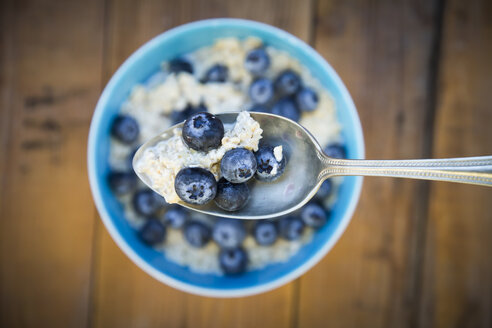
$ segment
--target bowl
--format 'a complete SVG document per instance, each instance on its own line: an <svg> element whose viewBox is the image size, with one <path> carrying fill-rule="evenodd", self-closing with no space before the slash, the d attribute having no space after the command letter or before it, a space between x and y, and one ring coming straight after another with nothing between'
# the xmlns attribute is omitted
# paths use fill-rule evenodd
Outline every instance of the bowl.
<svg viewBox="0 0 492 328"><path fill-rule="evenodd" d="M190 293L212 297L238 297L256 294L276 288L298 277L316 264L333 246L343 233L351 218L357 204L362 184L362 177L345 177L338 192L338 199L332 210L328 223L313 235L312 241L304 246L286 262L272 264L262 269L250 271L239 276L219 276L211 274L199 274L166 259L163 254L143 244L125 218L122 206L113 195L106 182L106 176L110 169L108 161L110 142L110 125L134 85L146 81L151 75L159 70L161 62L210 44L217 38L255 36L261 38L265 43L286 51L303 63L331 94L335 101L338 118L342 126L342 134L346 144L347 156L351 158L364 158L364 145L361 125L352 99L343 83L332 67L313 49L301 40L282 30L259 22L237 19L211 19L186 24L172 29L156 37L145 44L129 57L114 74L103 91L97 104L91 123L88 145L88 166L90 185L95 203L104 224L115 242L128 257L143 270L156 279L170 286Z"/></svg>

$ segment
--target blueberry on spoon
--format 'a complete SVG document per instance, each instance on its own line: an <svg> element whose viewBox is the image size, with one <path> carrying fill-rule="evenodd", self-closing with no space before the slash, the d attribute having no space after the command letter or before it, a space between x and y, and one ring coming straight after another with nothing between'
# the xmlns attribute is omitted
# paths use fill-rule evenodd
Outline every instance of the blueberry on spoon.
<svg viewBox="0 0 492 328"><path fill-rule="evenodd" d="M174 186L175 186L175 190L180 199L185 202L190 204L203 205L215 198L217 191L217 183L213 174L209 171L202 168L195 167L193 168L184 168L180 170L176 176Z"/></svg>
<svg viewBox="0 0 492 328"><path fill-rule="evenodd" d="M268 146L261 146L255 154L257 165L256 178L261 181L265 181L269 182L273 181L277 179L281 176L285 169L286 160L281 151L275 150L280 148Z"/></svg>
<svg viewBox="0 0 492 328"><path fill-rule="evenodd" d="M233 183L240 183L248 181L255 174L257 167L256 159L254 154L249 150L245 148L236 148L226 152L223 157L221 161L221 173L224 178Z"/></svg>
<svg viewBox="0 0 492 328"><path fill-rule="evenodd" d="M246 183L241 183L235 184L230 182L223 178L221 178L217 184L217 192L216 196L214 200L217 206L227 211L236 211L244 207L248 200L250 196L250 192L248 187Z"/></svg>
<svg viewBox="0 0 492 328"><path fill-rule="evenodd" d="M218 148L221 144L224 133L224 126L220 119L210 113L204 112L200 112L189 117L184 123L182 131L182 138L186 145L195 150L200 151L207 151Z"/></svg>

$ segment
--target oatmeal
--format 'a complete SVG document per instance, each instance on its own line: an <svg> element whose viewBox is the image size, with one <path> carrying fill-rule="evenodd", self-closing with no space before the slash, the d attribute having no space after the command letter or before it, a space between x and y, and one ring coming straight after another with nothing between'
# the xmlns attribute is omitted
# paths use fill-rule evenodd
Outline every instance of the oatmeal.
<svg viewBox="0 0 492 328"><path fill-rule="evenodd" d="M221 146L206 153L192 149L185 145L182 138L182 128L176 128L172 137L146 150L139 162L136 163L135 170L140 173L145 174L150 180L153 189L159 192L165 198L168 203L177 203L180 199L175 191L174 185L175 177L182 168L187 167L199 167L207 169L219 180L220 176L220 162L225 153L233 148L242 147L252 151L257 151L262 132L259 124L250 116L248 112L241 112L238 116L235 124L226 128L225 134L222 140Z"/></svg>
<svg viewBox="0 0 492 328"><path fill-rule="evenodd" d="M251 37L243 40L232 38L219 39L212 45L200 48L179 58L163 62L161 69L144 84L135 86L126 101L122 104L119 114L128 118L121 131L135 131L135 124L139 127L139 134L126 139L116 133L111 140L109 163L114 172L126 172L115 176L121 185L117 190L134 190L126 194L115 194L123 205L126 219L143 241L158 250L169 260L190 268L192 271L219 275L263 268L271 263L287 261L312 239L318 227L312 224L315 213L327 213L337 199L337 191L341 179L331 179L323 185L308 212L303 208L300 214L269 221L240 223L246 236L234 250L226 249L213 235L219 222L216 218L186 210L177 205L170 205L153 198L140 181L128 181L128 172L132 172L131 159L137 147L169 127L183 121L192 114L205 111L212 114L234 111L260 111L271 112L295 119L312 133L323 148L332 145L342 145L341 128L336 116L336 105L330 94L303 64L286 52L264 44L257 38ZM170 139L147 151L135 168L149 177L156 189L166 196L167 203L174 203L179 199L172 182L180 170L189 165L207 169L218 182L221 177L220 163L224 154L232 149L244 148L257 154L261 153L258 144L263 131L247 112L241 112L235 125L225 125L221 148L203 152L193 150L183 143L181 129L176 129ZM262 154L278 164L265 172L267 180L283 169L281 162L285 160L282 147L277 145ZM309 91L299 97L300 92L291 94L287 85L282 85L278 77L286 71L298 82L299 88ZM259 87L252 90L252 83L258 83ZM224 261L225 257L236 261Z"/></svg>

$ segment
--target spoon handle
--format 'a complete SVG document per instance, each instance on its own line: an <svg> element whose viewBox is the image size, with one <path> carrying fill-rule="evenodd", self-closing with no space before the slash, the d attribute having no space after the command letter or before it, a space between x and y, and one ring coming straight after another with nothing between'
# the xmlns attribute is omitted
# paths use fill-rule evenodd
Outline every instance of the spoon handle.
<svg viewBox="0 0 492 328"><path fill-rule="evenodd" d="M328 157L324 154L320 154L324 167L319 175L320 180L335 176L377 176L407 178L454 182L488 186L492 187L492 156L439 159L395 160L367 160L337 159Z"/></svg>

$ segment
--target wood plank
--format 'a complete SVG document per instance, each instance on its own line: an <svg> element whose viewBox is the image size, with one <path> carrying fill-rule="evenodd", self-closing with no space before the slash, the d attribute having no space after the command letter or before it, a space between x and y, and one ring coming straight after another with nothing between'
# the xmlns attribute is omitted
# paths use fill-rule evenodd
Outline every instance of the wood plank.
<svg viewBox="0 0 492 328"><path fill-rule="evenodd" d="M431 122L432 114L431 109L429 64L431 60L435 30L434 24L436 13L435 1L424 2L400 1L327 1L320 1L317 10L318 25L315 32L315 47L336 69L352 94L360 115L365 135L367 158L378 159L418 158L428 156L430 133L423 132ZM301 278L299 327L378 327L411 326L417 303L416 287L421 249L418 237L421 224L425 222L427 182L382 178L366 178L358 208L350 225L338 244L317 266Z"/></svg>
<svg viewBox="0 0 492 328"><path fill-rule="evenodd" d="M215 299L190 296L187 301L187 327L294 327L297 309L296 308L297 303L294 299L297 295L295 283L290 284L270 292L260 295L236 299Z"/></svg>
<svg viewBox="0 0 492 328"><path fill-rule="evenodd" d="M427 241L421 320L421 327L492 327L492 259L490 253L492 246L492 189L488 188L443 183L432 185L431 192ZM492 94L489 89L492 84L492 4L489 0L468 2L450 1L446 5L443 34L441 72L439 85L434 150L435 157L447 157L481 155L491 155L492 125Z"/></svg>
<svg viewBox="0 0 492 328"><path fill-rule="evenodd" d="M72 1L28 1L3 3L7 8L7 31L3 30L10 38L8 50L2 64L9 72L7 85L2 84L2 94L7 87L10 99L7 103L10 114L6 118L9 144L1 151L6 160L1 196L2 200L0 227L0 290L0 327L40 326L61 327L85 327L87 323L94 212L86 174L86 141L90 119L101 86L102 8L97 0L83 1Z"/></svg>
<svg viewBox="0 0 492 328"><path fill-rule="evenodd" d="M145 273L125 256L114 243L102 224L99 223L97 229L96 259L94 281L94 300L90 316L90 326L103 327L181 327L186 320L186 300L184 293L162 284Z"/></svg>
<svg viewBox="0 0 492 328"><path fill-rule="evenodd" d="M294 291L292 284L263 295L237 300L219 300L188 295L158 283L139 269L125 257L110 238L101 224L97 224L100 232L95 278L94 307L92 321L96 327L133 326L199 327L212 325L216 327L254 327L258 326L283 327L288 326L294 313L291 309L296 306L293 302ZM287 30L304 39L309 39L311 7L300 1L253 1L233 2L224 0L211 2L186 0L177 2L163 1L112 1L109 5L108 23L107 78L137 47L152 37L174 26L195 20L216 17L233 17L250 18L276 25Z"/></svg>
<svg viewBox="0 0 492 328"><path fill-rule="evenodd" d="M10 128L8 122L10 122L11 86L9 82L13 77L12 66L8 63L12 61L13 53L11 26L12 17L9 3L7 1L0 3L0 27L1 31L0 38L0 67L2 68L0 71L0 145L1 149L7 149ZM0 183L0 193L3 188L6 175L2 172L5 172L7 157L5 156L0 156ZM1 210L3 200L0 198L0 208Z"/></svg>

